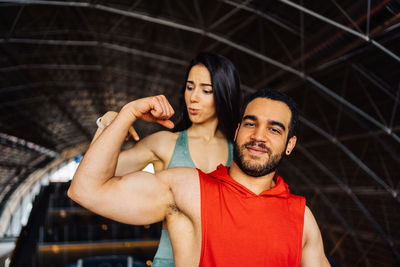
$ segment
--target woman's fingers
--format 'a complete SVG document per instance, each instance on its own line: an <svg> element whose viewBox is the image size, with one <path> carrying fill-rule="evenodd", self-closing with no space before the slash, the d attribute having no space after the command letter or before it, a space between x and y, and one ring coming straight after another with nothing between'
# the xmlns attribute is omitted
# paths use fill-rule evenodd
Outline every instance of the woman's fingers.
<svg viewBox="0 0 400 267"><path fill-rule="evenodd" d="M158 119L160 120L156 120L156 122L163 126L167 128L171 128L170 129L174 128L174 123L170 120L162 120Z"/></svg>
<svg viewBox="0 0 400 267"><path fill-rule="evenodd" d="M128 131L131 136L132 136L135 141L139 141L140 138L133 126L131 126Z"/></svg>

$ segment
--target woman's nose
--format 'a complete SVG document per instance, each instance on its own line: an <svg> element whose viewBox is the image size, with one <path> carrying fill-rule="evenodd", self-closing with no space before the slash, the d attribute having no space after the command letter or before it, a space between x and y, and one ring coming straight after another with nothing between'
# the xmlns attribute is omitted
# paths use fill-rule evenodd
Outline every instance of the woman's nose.
<svg viewBox="0 0 400 267"><path fill-rule="evenodd" d="M199 94L197 89L193 89L191 93L190 98L191 102L198 102L199 97L198 93Z"/></svg>

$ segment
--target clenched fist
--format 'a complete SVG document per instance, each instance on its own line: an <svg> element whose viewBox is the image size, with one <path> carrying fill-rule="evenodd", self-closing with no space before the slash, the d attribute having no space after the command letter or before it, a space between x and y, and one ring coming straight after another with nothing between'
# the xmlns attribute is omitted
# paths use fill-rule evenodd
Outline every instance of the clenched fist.
<svg viewBox="0 0 400 267"><path fill-rule="evenodd" d="M171 129L174 127L174 123L168 119L173 116L175 112L170 104L164 95L160 95L156 96L148 97L133 101L125 105L120 111L134 117L136 119L140 119L149 122L154 122L158 123L163 126ZM139 136L133 127L129 128L129 132L137 142L139 140Z"/></svg>

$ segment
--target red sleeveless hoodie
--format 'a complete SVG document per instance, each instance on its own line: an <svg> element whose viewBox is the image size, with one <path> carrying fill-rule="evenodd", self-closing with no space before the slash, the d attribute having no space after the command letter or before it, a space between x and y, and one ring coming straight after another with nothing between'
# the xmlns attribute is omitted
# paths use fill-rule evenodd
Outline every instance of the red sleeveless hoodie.
<svg viewBox="0 0 400 267"><path fill-rule="evenodd" d="M300 266L302 247L302 240L305 206L305 198L290 194L288 186L281 177L276 175L274 179L277 184L272 188L263 192L258 196L231 178L228 174L228 168L221 165L213 173L206 174L199 170L201 197L202 245L200 262L199 266L203 267L244 266L266 266L275 267Z"/></svg>

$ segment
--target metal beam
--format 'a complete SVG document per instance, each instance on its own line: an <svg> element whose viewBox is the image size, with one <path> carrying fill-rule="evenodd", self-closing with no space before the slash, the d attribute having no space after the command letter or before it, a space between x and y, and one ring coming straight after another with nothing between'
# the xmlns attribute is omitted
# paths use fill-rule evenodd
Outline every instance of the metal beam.
<svg viewBox="0 0 400 267"><path fill-rule="evenodd" d="M88 140L92 140L92 136L74 117L69 110L67 110L63 103L60 102L57 96L58 95L53 94L47 90L43 90L43 92L47 98L51 101L51 103L55 104L58 109L67 116L70 120L76 127L78 129L85 135ZM13 61L15 61L19 66L21 61L18 53L15 52L14 47L6 46L1 47L6 51L12 62ZM31 69L27 68L26 75L31 81L40 80L36 75Z"/></svg>
<svg viewBox="0 0 400 267"><path fill-rule="evenodd" d="M210 38L218 41L259 59L284 70L306 80L321 90L360 115L380 128L384 130L400 144L400 137L393 133L391 129L383 125L370 116L339 96L322 84L311 77L306 75L302 72L280 62L229 40L219 36L210 32L207 32L201 29L176 23L165 19L156 18L136 12L122 10L101 5L90 5L89 3L71 2L45 1L20 0L16 3L33 4L72 6L89 7L139 19L191 32L204 35ZM135 54L139 53L134 49L119 46L112 44L108 44L105 46L109 48L111 47L122 52L129 52ZM69 41L61 41L51 40L51 42L68 44ZM303 12L309 12L315 15L321 16L305 9L306 8L300 7ZM291 3L296 7L298 5L285 0L279 0ZM0 2L6 2L8 1L0 0ZM4 39L0 39L1 43Z"/></svg>
<svg viewBox="0 0 400 267"><path fill-rule="evenodd" d="M205 35L213 39L226 44L259 59L300 77L305 79L316 86L316 87L340 102L344 104L351 109L380 128L383 129L399 143L400 143L400 137L394 134L391 129L383 125L370 116L339 96L311 77L304 74L304 73L273 59L256 52L255 51L212 33L196 28L176 23L168 20L156 18L130 11L119 10L119 9L107 7L100 5L94 5L94 7L103 10L152 22L175 28ZM68 3L63 2L35 1L26 1L21 0L16 2L35 4L57 5L74 6L90 7L88 3L66 2ZM123 52L127 52L135 54L140 54L137 50L112 44L104 43L105 47L115 49ZM70 41L49 40L51 45L53 43L66 45L71 44ZM90 42L89 40L90 45L97 44L99 42ZM300 7L303 12L307 11L304 7ZM148 54L149 57L154 57L154 55ZM80 45L87 42L79 42ZM299 5L290 2L295 6ZM279 0L285 2L289 2L285 0ZM37 40L42 42L47 40ZM315 12L308 11L312 14ZM4 39L0 39L1 43ZM0 0L1 3L4 0Z"/></svg>
<svg viewBox="0 0 400 267"><path fill-rule="evenodd" d="M336 27L354 35L369 42L369 38L361 33L341 24L334 21L321 15L306 8L300 5L290 1L286 0L277 0L283 3L301 11L318 19Z"/></svg>
<svg viewBox="0 0 400 267"><path fill-rule="evenodd" d="M61 6L88 7L126 16L151 22L199 34L206 34L207 32L201 29L181 24L171 21L164 19L155 18L147 15L136 12L128 11L123 10L102 5L96 4L77 2L44 1L40 0L16 0L14 1L0 0L0 2L7 3L17 3L21 4L50 5ZM334 21L327 18L317 13L307 9L302 6L286 0L278 0L301 11L317 18L334 26L354 35L368 42L370 42L385 53L389 55L400 63L400 57L367 36L360 33L354 30Z"/></svg>
<svg viewBox="0 0 400 267"><path fill-rule="evenodd" d="M339 142L343 142L348 141L360 139L362 138L375 137L386 133L381 130L376 130L378 131L369 132L358 134L345 135L336 137L336 138ZM327 141L328 142L332 142L331 140L328 139L324 140L316 140L303 144L303 146L307 148L311 148L316 146L325 145ZM394 160L400 164L400 153L396 153L391 147L387 146L383 148L389 153L390 153L393 159ZM393 127L393 131L400 131L400 126ZM382 147L383 146L385 145L381 143Z"/></svg>
<svg viewBox="0 0 400 267"><path fill-rule="evenodd" d="M391 129L379 123L373 118L336 94L325 86L311 77L306 75L302 72L271 58L224 38L210 32L207 32L201 29L176 23L165 19L156 18L135 12L122 10L101 5L92 5L88 3L72 2L44 1L20 0L15 3L32 4L53 5L89 7L139 19L191 32L204 35L210 38L218 41L259 59L293 74L303 78L325 93L346 106L377 126L382 129L399 143L400 143L400 137L393 133ZM138 53L135 51L111 44L109 46L116 48L114 49L121 48L122 52L127 52ZM304 8L299 6L301 11L312 14L318 17L322 17L314 12L307 10ZM298 5L285 0L279 0L281 1L288 2L296 7L298 6ZM59 43L59 41L51 40L51 42ZM65 43L66 46L69 41L61 41ZM7 2L9 1L0 0L0 2ZM348 28L342 25L341 25L341 27Z"/></svg>
<svg viewBox="0 0 400 267"><path fill-rule="evenodd" d="M10 30L6 35L8 39L11 35L12 35L19 20L21 15L24 8L24 6L21 6L15 19L14 20Z"/></svg>
<svg viewBox="0 0 400 267"><path fill-rule="evenodd" d="M359 26L355 23L353 19L351 19L349 15L347 13L336 1L337 0L331 0L335 5L348 20L354 27L358 29L359 32L363 32L362 31Z"/></svg>
<svg viewBox="0 0 400 267"><path fill-rule="evenodd" d="M282 22L270 15L262 12L256 9L250 7L242 3L238 3L228 0L223 0L221 1L225 3L247 11L265 19L294 34L298 36L300 35L299 31L291 26L288 25Z"/></svg>
<svg viewBox="0 0 400 267"><path fill-rule="evenodd" d="M300 116L300 121L310 128L312 129L329 140L333 143L340 149L364 171L370 177L377 183L381 185L399 204L400 202L400 196L397 191L396 191L388 185L366 165L353 153L336 138L306 119L304 117Z"/></svg>
<svg viewBox="0 0 400 267"><path fill-rule="evenodd" d="M149 52L142 50L119 45L105 42L101 43L97 41L82 41L60 40L54 40L32 39L14 38L6 39L2 38L4 39L0 39L0 43L19 43L26 44L49 45L72 46L101 47L125 53L134 55L141 56L153 59L183 66L185 66L189 63L186 61L173 58L163 55Z"/></svg>
<svg viewBox="0 0 400 267"><path fill-rule="evenodd" d="M393 254L395 257L397 262L400 263L400 255L393 241L386 233L373 217L366 207L362 203L354 193L350 187L342 181L334 174L327 168L315 157L306 149L300 145L298 145L298 150L307 158L312 162L324 173L335 182L338 186L342 188L342 190L348 194L348 195L358 207L374 228L377 233L382 236L382 237L387 243L391 247Z"/></svg>
<svg viewBox="0 0 400 267"><path fill-rule="evenodd" d="M334 26L355 36L367 42L369 42L385 53L390 56L397 61L400 62L400 57L395 54L377 42L373 40L367 35L365 35L350 28L334 21L321 15L306 8L293 2L286 0L277 0L297 9L314 17L329 24ZM368 26L369 24L369 13L368 15Z"/></svg>
<svg viewBox="0 0 400 267"><path fill-rule="evenodd" d="M34 143L14 136L3 133L0 132L0 143L11 144L16 146L17 148L22 149L27 149L48 156L52 158L55 158L59 156L57 152Z"/></svg>
<svg viewBox="0 0 400 267"><path fill-rule="evenodd" d="M357 230L356 235L360 237L363 241L374 242L378 241L379 243L383 243L386 241L377 236L375 232L363 231L358 231ZM320 228L326 228L332 231L342 233L344 233L348 230L345 228L343 228L337 225L333 225L332 223L326 222L322 220L322 227ZM397 239L395 242L395 243L400 244L400 243Z"/></svg>
<svg viewBox="0 0 400 267"><path fill-rule="evenodd" d="M339 221L343 226L348 231L354 242L359 252L362 253L364 250L359 240L357 235L355 234L354 229L350 226L346 220L336 208L326 195L324 191L318 191L318 196L321 198L325 205L327 205L329 209ZM307 185L303 187L316 191L319 187L310 180L307 175L305 175L302 171L289 161L284 162L296 175L297 178L297 176L304 181ZM367 266L370 266L369 260L366 258L366 262ZM302 190L301 187L297 186L296 185L296 189Z"/></svg>
<svg viewBox="0 0 400 267"><path fill-rule="evenodd" d="M235 7L235 8L231 10L231 11L227 13L223 16L221 17L211 25L208 28L208 30L210 30L214 29L219 25L231 17L235 14L240 11L240 9L239 7ZM240 5L247 6L248 3L252 1L253 0L246 0L245 2Z"/></svg>
<svg viewBox="0 0 400 267"><path fill-rule="evenodd" d="M131 76L140 78L146 80L150 81L154 81L154 75L143 75L143 74L119 68L111 67L104 67L100 65L90 65L68 64L23 64L25 65L9 66L11 67L0 68L0 72L6 73L8 72L26 69L26 68L35 69L65 70L77 70L100 71L107 71L111 73L115 73L121 75ZM76 81L50 81L48 82L40 82L24 84L8 87L0 88L0 94L2 93L9 92L34 88L41 86L80 86L82 87L87 86L88 82ZM156 80L158 83L172 85L172 86L176 85L176 81L166 78ZM254 92L254 89L244 84L241 84L241 88L246 91L250 92ZM91 84L101 84L103 83L98 82L97 82Z"/></svg>
<svg viewBox="0 0 400 267"><path fill-rule="evenodd" d="M371 9L371 0L368 0L367 9L367 16L366 31L366 36L370 37L369 36L370 32L370 15L371 11L370 13Z"/></svg>
<svg viewBox="0 0 400 267"><path fill-rule="evenodd" d="M302 192L312 192L330 194L347 194L341 187L337 186L317 186L313 187L307 186L295 186L296 190L298 190ZM387 190L384 190L373 187L361 186L357 186L359 187L351 187L352 192L357 195L374 196L385 197L389 196ZM398 193L399 195L400 191L398 190L393 190Z"/></svg>
<svg viewBox="0 0 400 267"><path fill-rule="evenodd" d="M362 65L352 63L351 66L364 77L377 87L382 90L385 94L392 98L395 102L397 101L395 95L390 92L395 90L391 90L390 86L383 81L376 75L370 71L366 70Z"/></svg>
<svg viewBox="0 0 400 267"><path fill-rule="evenodd" d="M394 133L392 129L382 124L366 113L360 109L332 91L322 84L311 77L309 76L308 76L304 78L320 90L330 96L337 101L343 104L350 109L376 126L384 131L400 144L400 137Z"/></svg>

